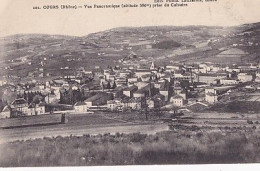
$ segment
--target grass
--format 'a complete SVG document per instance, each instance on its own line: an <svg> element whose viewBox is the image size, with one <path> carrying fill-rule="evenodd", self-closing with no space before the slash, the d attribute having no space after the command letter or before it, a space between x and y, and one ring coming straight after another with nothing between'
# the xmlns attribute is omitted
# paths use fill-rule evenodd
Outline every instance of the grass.
<svg viewBox="0 0 260 171"><path fill-rule="evenodd" d="M0 155L0 166L67 166L120 165L173 164L229 163L251 163L260 162L260 156L258 155L260 151L260 141L259 130L251 129L246 132L242 130L230 131L226 130L225 132L218 131L206 132L197 129L195 130L183 130L162 132L154 135L149 135L137 133L129 134L122 134L118 133L114 135L107 134L94 136L86 135L79 137L75 136L46 138L33 140L21 141L1 145L1 153L6 155Z"/></svg>
<svg viewBox="0 0 260 171"><path fill-rule="evenodd" d="M256 101L233 101L223 104L219 104L221 103L216 104L209 108L210 111L222 112L233 113L239 112L240 113L248 113L253 112L258 113L258 112L260 109L260 102Z"/></svg>

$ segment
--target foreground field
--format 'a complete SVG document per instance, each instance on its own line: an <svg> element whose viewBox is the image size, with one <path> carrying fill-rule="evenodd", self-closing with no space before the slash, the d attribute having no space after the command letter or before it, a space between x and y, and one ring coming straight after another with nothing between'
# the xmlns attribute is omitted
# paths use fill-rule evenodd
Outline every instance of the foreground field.
<svg viewBox="0 0 260 171"><path fill-rule="evenodd" d="M138 123L126 121L119 119L104 116L96 114L79 114L75 115L71 114L72 115L67 115L68 123L64 124L58 124L41 126L27 127L8 129L0 129L0 143L9 142L19 140L25 140L39 138L47 137L66 136L74 135L78 136L86 134L94 135L108 133L114 133L118 132L123 133L131 133L135 132L148 133L155 133L161 131L168 130L167 124L163 124L157 123L158 124L150 123Z"/></svg>
<svg viewBox="0 0 260 171"><path fill-rule="evenodd" d="M257 114L243 116L239 114L221 113L197 113L173 121L169 126L158 122L148 121L137 122L136 120L129 120L126 115L122 116L119 114L113 116L109 114L102 114L88 115L84 114L72 115L67 115L68 123L64 124L10 129L4 129L0 130L1 141L0 146L0 166L82 166L86 165L90 166L103 165L135 165L158 164L207 164L230 163L253 163L260 162L260 128L258 123L259 119Z"/></svg>
<svg viewBox="0 0 260 171"><path fill-rule="evenodd" d="M154 135L150 135L137 133L127 134L122 134L118 133L114 135L108 134L92 136L88 135L80 136L74 136L38 139L34 140L20 141L1 145L0 166L73 166L96 165L119 165L162 164L190 164L213 163L251 163L260 162L259 151L260 153L260 134L259 130L253 130L219 131L203 131L199 129L195 131L181 128L177 131L169 131L158 133Z"/></svg>

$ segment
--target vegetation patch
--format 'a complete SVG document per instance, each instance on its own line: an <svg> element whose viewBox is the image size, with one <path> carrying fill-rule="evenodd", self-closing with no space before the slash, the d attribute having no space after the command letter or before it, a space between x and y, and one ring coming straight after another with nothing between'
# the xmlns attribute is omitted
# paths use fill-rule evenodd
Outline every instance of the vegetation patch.
<svg viewBox="0 0 260 171"><path fill-rule="evenodd" d="M260 140L259 131L253 129L247 132L238 129L234 131L215 131L204 133L197 129L193 130L181 130L175 131L169 131L158 133L154 135L149 135L137 133L129 134L122 134L118 133L114 135L108 134L92 136L86 135L79 137L76 136L47 138L23 141L18 141L6 144L0 146L2 155L0 155L0 166L63 166L106 165L123 165L158 164L194 164L217 163L251 163L260 162L259 156L260 148L259 140Z"/></svg>

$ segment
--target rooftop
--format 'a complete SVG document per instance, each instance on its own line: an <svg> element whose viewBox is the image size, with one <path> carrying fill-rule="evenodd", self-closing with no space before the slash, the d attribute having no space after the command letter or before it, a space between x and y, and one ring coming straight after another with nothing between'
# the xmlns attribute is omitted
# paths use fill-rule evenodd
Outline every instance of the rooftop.
<svg viewBox="0 0 260 171"><path fill-rule="evenodd" d="M15 99L12 103L12 105L27 104L27 101L23 98L18 98L20 99Z"/></svg>
<svg viewBox="0 0 260 171"><path fill-rule="evenodd" d="M75 106L82 106L87 104L84 102L78 102L73 105Z"/></svg>
<svg viewBox="0 0 260 171"><path fill-rule="evenodd" d="M175 99L183 99L183 97L179 95L176 95L171 98Z"/></svg>
<svg viewBox="0 0 260 171"><path fill-rule="evenodd" d="M107 93L100 93L98 94L97 94L85 100L87 102L91 102L99 99L107 95L105 94Z"/></svg>
<svg viewBox="0 0 260 171"><path fill-rule="evenodd" d="M127 88L123 91L133 91L138 89L138 87L134 85L132 86Z"/></svg>

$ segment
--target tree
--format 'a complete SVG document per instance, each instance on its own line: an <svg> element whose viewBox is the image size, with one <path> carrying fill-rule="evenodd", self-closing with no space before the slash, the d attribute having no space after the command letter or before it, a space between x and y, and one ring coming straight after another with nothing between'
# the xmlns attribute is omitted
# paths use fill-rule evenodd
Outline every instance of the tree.
<svg viewBox="0 0 260 171"><path fill-rule="evenodd" d="M112 87L112 89L115 89L117 86L115 80Z"/></svg>
<svg viewBox="0 0 260 171"><path fill-rule="evenodd" d="M111 85L109 81L106 87L107 89L111 89Z"/></svg>
<svg viewBox="0 0 260 171"><path fill-rule="evenodd" d="M160 119L162 115L161 107L159 106L156 111L156 114Z"/></svg>
<svg viewBox="0 0 260 171"><path fill-rule="evenodd" d="M188 90L190 85L189 81L185 80L182 80L180 83L180 85L183 89Z"/></svg>
<svg viewBox="0 0 260 171"><path fill-rule="evenodd" d="M236 78L237 76L237 72L236 71L232 71L231 76L231 78Z"/></svg>
<svg viewBox="0 0 260 171"><path fill-rule="evenodd" d="M33 97L32 103L37 104L39 104L42 100L43 102L43 97L39 95L37 95Z"/></svg>

